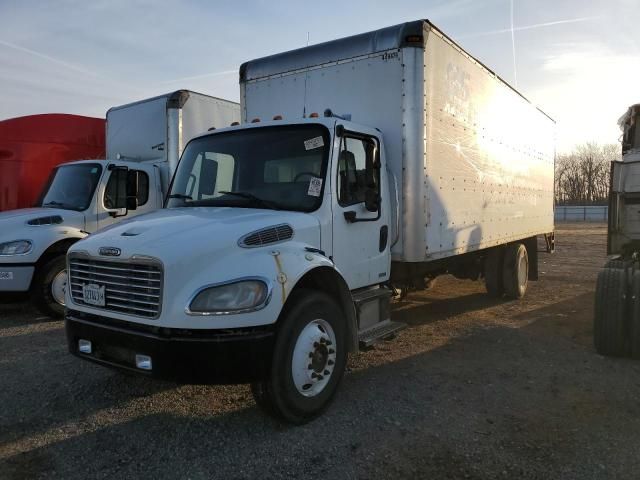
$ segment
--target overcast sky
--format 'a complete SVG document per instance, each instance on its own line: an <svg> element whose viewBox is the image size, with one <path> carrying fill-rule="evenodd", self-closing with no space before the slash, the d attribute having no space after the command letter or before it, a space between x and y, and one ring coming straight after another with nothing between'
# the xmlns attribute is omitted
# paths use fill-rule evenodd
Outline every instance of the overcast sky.
<svg viewBox="0 0 640 480"><path fill-rule="evenodd" d="M511 0L405 0L401 2L331 1L237 1L67 0L48 1L26 0L0 0L0 120L28 114L58 112L104 117L107 108L177 89L184 88L238 101L239 97L237 68L243 61L307 45L307 37L312 44L426 17L514 86L558 121L558 150L567 151L575 144L590 141L616 143L620 134L615 122L630 104L640 102L640 10L637 0L513 0L513 41L511 31Z"/></svg>

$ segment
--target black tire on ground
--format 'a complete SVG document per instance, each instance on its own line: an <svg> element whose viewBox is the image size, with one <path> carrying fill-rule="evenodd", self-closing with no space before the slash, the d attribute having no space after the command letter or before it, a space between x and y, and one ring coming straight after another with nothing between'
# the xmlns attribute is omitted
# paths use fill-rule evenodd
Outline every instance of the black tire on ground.
<svg viewBox="0 0 640 480"><path fill-rule="evenodd" d="M631 290L632 303L630 320L631 324L631 343L631 353L633 358L640 359L640 271L635 271L633 275Z"/></svg>
<svg viewBox="0 0 640 480"><path fill-rule="evenodd" d="M254 398L259 407L268 414L291 424L304 424L321 414L328 406L333 398L344 372L347 356L346 323L342 311L328 295L322 292L301 289L293 293L279 322L272 360L270 377L251 386ZM298 339L306 328L319 319L326 321L331 327L335 336L335 344L333 369L323 389L313 396L306 396L300 393L294 382L293 364L294 352ZM313 361L307 359L305 363Z"/></svg>
<svg viewBox="0 0 640 480"><path fill-rule="evenodd" d="M507 245L504 256L502 275L504 292L507 297L511 299L521 299L525 294L527 289L528 283L529 266L528 255L525 245L520 243Z"/></svg>
<svg viewBox="0 0 640 480"><path fill-rule="evenodd" d="M32 299L36 307L45 315L55 318L62 318L64 314L64 305L56 301L52 292L52 284L57 275L66 269L66 256L62 254L51 259L37 269L32 282Z"/></svg>
<svg viewBox="0 0 640 480"><path fill-rule="evenodd" d="M597 279L595 299L594 324L594 344L598 354L610 356L628 356L630 352L630 343L628 339L629 327L626 322L627 302L627 272L621 269L613 268L607 268L600 272Z"/></svg>
<svg viewBox="0 0 640 480"><path fill-rule="evenodd" d="M500 247L490 249L484 261L484 276L486 289L488 294L493 297L499 298L503 296L504 291L502 275L504 254L504 249Z"/></svg>

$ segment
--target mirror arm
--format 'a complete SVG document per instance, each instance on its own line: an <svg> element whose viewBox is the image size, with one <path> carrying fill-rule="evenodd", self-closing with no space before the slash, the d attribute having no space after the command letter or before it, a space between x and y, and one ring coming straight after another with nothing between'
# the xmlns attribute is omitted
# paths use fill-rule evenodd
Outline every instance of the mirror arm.
<svg viewBox="0 0 640 480"><path fill-rule="evenodd" d="M377 217L373 218L358 218L355 211L346 211L343 213L345 220L349 223L365 222L369 222L378 221L381 217L381 205L378 209Z"/></svg>

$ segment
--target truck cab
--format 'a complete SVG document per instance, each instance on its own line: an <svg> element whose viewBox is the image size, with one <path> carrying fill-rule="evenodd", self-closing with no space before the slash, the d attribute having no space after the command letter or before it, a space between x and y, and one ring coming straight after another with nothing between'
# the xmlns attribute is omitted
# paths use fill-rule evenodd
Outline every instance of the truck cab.
<svg viewBox="0 0 640 480"><path fill-rule="evenodd" d="M67 333L70 351L86 359L163 378L208 382L253 381L255 396L262 402L282 401L281 414L291 422L301 422L318 413L331 396L343 372L348 351L354 351L369 331L370 340L400 328L389 319L390 247L396 236L392 178L385 167L384 139L379 131L331 116L289 122L278 120L220 129L192 140L185 148L163 210L122 223L74 245L68 255L70 277L67 292ZM285 372L283 391L271 395L268 384L259 382L276 370ZM274 356L282 356L279 367L271 367ZM116 354L115 345L128 347ZM287 398L275 400L285 390Z"/></svg>
<svg viewBox="0 0 640 480"><path fill-rule="evenodd" d="M66 282L65 255L67 248L76 241L125 217L129 218L161 207L163 200L160 169L165 167L161 164L150 164L103 160L87 160L63 164L54 169L35 207L0 213L0 292L27 292L36 276L36 284L42 285L34 293L34 301L46 313L57 316L63 313Z"/></svg>

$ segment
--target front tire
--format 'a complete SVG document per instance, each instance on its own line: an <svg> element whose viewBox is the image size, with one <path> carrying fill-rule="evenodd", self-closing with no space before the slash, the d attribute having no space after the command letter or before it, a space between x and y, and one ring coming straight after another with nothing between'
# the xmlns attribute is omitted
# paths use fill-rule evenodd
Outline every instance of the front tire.
<svg viewBox="0 0 640 480"><path fill-rule="evenodd" d="M270 375L267 379L252 385L252 392L259 407L269 414L291 424L304 424L321 414L328 406L333 398L344 372L347 357L346 324L343 313L333 300L326 293L309 290L300 290L293 293L279 324L273 355Z"/></svg>
<svg viewBox="0 0 640 480"><path fill-rule="evenodd" d="M613 268L605 268L598 275L596 287L594 319L594 342L597 352L602 355L624 357L630 353L631 348L627 335L627 323L625 319L627 307L627 272L621 269Z"/></svg>
<svg viewBox="0 0 640 480"><path fill-rule="evenodd" d="M50 260L38 269L33 281L32 294L33 301L36 307L45 315L55 318L62 318L64 314L65 303L64 294L67 284L66 261L65 255L58 255Z"/></svg>

